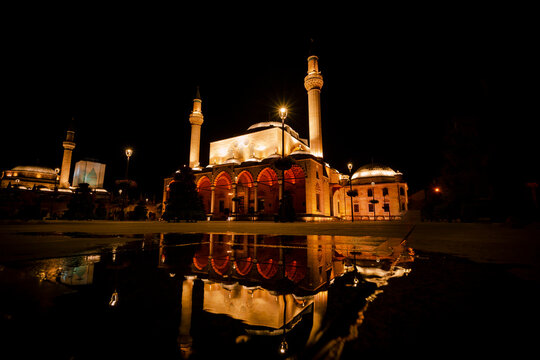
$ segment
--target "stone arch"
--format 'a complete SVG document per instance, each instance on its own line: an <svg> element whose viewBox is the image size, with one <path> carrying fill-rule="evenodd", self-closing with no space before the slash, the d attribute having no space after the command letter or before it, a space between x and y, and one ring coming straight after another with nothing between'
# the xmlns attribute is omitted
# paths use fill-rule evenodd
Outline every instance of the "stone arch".
<svg viewBox="0 0 540 360"><path fill-rule="evenodd" d="M208 176L205 175L198 179L197 184L197 190L205 208L206 213L210 213L211 201L211 186L212 188L211 182Z"/></svg>
<svg viewBox="0 0 540 360"><path fill-rule="evenodd" d="M254 183L252 174L249 171L245 170L236 176L237 184L236 192L237 204L236 211L238 215L242 215L253 214L254 210Z"/></svg>
<svg viewBox="0 0 540 360"><path fill-rule="evenodd" d="M215 191L214 219L220 219L227 218L231 214L232 208L232 199L233 195L232 184L233 183L230 175L227 171L222 171L216 176L214 182Z"/></svg>
<svg viewBox="0 0 540 360"><path fill-rule="evenodd" d="M259 173L257 177L257 181L260 183L262 182L266 182L269 186L273 186L273 182L277 182L278 179L275 170L270 167L264 167Z"/></svg>
<svg viewBox="0 0 540 360"><path fill-rule="evenodd" d="M306 178L304 170L299 166L295 164L290 169L285 171L284 177L285 181L285 191L289 193L292 197L293 203L294 208L296 213L306 213L306 191L305 178Z"/></svg>
<svg viewBox="0 0 540 360"><path fill-rule="evenodd" d="M258 212L262 215L272 215L277 213L279 208L279 187L277 174L271 167L266 167L260 171L257 177L258 187Z"/></svg>
<svg viewBox="0 0 540 360"><path fill-rule="evenodd" d="M224 171L219 172L217 176L214 177L214 181L213 185L216 186L223 186L225 185L224 181L228 182L227 183L227 185L230 189L231 184L233 183L231 175L227 171L223 170ZM217 183L221 180L225 180L219 184Z"/></svg>

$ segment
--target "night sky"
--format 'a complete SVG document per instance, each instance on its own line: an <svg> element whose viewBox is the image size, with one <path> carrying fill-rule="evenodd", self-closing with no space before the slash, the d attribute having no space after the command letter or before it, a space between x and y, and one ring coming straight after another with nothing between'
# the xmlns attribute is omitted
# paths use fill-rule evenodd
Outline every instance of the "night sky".
<svg viewBox="0 0 540 360"><path fill-rule="evenodd" d="M188 22L186 13L174 15L145 14L142 8L135 17L100 16L57 22L24 20L12 29L4 46L4 87L0 157L0 169L8 169L21 164L60 167L63 150L61 144L71 117L76 119L76 147L72 160L95 159L107 164L106 187L124 175L126 162L124 150L129 145L135 150L130 164L130 178L137 180L143 193L160 194L163 178L188 162L190 127L188 120L196 87L200 86L204 118L200 161L207 166L209 142L241 134L251 125L276 116L276 108L284 102L289 106L288 123L304 138L308 138L307 96L303 85L311 39L315 39L315 49L324 80L321 96L324 160L341 172L347 172L346 165L351 160L356 168L373 161L403 172L412 192L429 184L439 173L443 156L445 131L453 117L471 117L480 119L478 131L496 148L502 171L537 163L537 131L531 125L538 120L538 74L532 71L534 45L530 43L532 29L528 22L501 18L483 21L482 13L440 22L437 17L427 21L393 15L364 13L341 18L325 18L296 30L300 24L296 18L260 20L252 14L249 23L242 17L214 21ZM538 170L527 170L531 178L537 178Z"/></svg>

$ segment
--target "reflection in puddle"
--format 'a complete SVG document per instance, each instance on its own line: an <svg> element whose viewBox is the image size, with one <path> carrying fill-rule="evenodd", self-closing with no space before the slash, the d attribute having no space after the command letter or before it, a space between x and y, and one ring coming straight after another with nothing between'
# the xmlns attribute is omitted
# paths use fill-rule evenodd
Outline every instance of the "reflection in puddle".
<svg viewBox="0 0 540 360"><path fill-rule="evenodd" d="M66 352L75 359L96 355L113 343L120 357L130 354L140 354L144 350L162 358L205 358L212 355L234 353L236 357L252 357L273 358L283 356L314 358L339 357L345 342L355 339L366 309L392 277L401 277L410 271L409 265L413 260L413 252L401 243L401 239L385 238L337 236L269 236L241 234L151 234L137 240L124 239L95 254L9 265L30 274L41 282L54 283L80 291L79 303L56 300L53 320L71 319L73 307L99 322L87 321L87 338L74 336L70 340L75 344Z"/></svg>

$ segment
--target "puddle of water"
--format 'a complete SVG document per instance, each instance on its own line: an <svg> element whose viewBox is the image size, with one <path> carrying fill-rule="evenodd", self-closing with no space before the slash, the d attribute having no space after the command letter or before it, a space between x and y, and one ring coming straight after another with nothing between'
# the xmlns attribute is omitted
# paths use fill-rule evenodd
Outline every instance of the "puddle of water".
<svg viewBox="0 0 540 360"><path fill-rule="evenodd" d="M392 278L407 275L414 258L414 253L397 239L389 238L333 236L270 236L239 234L178 234L170 233L118 237L118 242L85 255L4 264L0 269L2 334L23 358L33 352L61 359L112 358L139 358L143 355L161 359L202 358L234 354L237 358L252 357L267 358L294 357L303 358L339 356L345 343L355 339L367 308ZM48 234L54 236L91 237L91 234Z"/></svg>

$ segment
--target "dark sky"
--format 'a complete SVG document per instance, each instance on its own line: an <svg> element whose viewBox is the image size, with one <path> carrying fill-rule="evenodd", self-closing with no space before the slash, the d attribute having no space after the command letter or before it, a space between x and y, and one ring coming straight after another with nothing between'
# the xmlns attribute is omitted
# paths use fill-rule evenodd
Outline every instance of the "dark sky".
<svg viewBox="0 0 540 360"><path fill-rule="evenodd" d="M14 26L4 46L4 89L0 168L5 169L18 165L61 166L62 143L71 116L76 118L76 147L73 164L80 159L94 158L107 164L106 183L123 176L125 171L124 149L130 145L134 150L129 172L146 193L159 193L163 178L188 161L190 127L188 119L196 86L200 85L205 121L202 127L201 164L207 165L209 142L243 133L251 124L267 120L281 102L289 105L288 124L308 139L307 97L303 84L310 39L314 39L325 84L321 92L324 154L327 163L344 173L349 160L359 167L373 160L403 172L413 191L425 185L440 171L442 143L448 120L456 116L481 116L483 120L481 132L491 137L494 145L502 148L501 163L517 159L523 164L534 162L538 154L531 123L538 120L538 109L532 107L538 98L538 75L531 70L533 47L530 42L532 28L526 20L498 18L488 21L480 14L443 20L435 16L430 20L365 13L344 18L319 14L322 20L309 22L301 26L299 18L263 20L252 14L249 23L241 17L209 22L199 13L200 23L188 21L189 14L146 14L142 8L135 17L103 16L72 17L69 21L23 21Z"/></svg>

